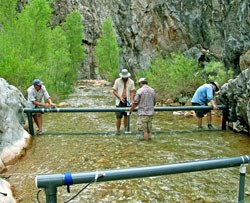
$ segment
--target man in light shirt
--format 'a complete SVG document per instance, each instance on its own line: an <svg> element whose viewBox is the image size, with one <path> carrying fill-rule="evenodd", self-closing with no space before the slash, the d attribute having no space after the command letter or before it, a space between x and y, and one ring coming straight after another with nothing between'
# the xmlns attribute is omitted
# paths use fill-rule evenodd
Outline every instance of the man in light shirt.
<svg viewBox="0 0 250 203"><path fill-rule="evenodd" d="M35 79L30 87L29 87L27 91L28 93L28 107L33 108L39 107L43 107L47 108L50 107L54 107L55 105L52 101L47 91L45 85L44 87L43 82L38 79ZM42 114L40 113L34 113L33 116L33 118L38 128L38 134L41 135L42 133Z"/></svg>
<svg viewBox="0 0 250 203"><path fill-rule="evenodd" d="M117 108L122 107L126 107L131 106L129 105L133 103L135 88L134 81L128 77L132 76L131 75L128 71L127 69L122 69L121 73L119 74L120 78L116 79L114 83L113 89L113 93L116 98L116 106ZM117 120L116 121L116 134L120 134L121 120L124 116L124 127L126 130L127 126L127 114L124 110L124 112L116 112L115 111Z"/></svg>

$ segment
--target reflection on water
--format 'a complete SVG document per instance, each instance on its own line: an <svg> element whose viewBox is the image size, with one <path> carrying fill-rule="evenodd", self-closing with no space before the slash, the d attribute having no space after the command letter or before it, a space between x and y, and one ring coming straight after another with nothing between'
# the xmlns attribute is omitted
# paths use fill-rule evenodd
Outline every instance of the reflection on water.
<svg viewBox="0 0 250 203"><path fill-rule="evenodd" d="M7 172L6 176L10 175L9 181L15 187L17 199L24 203L36 202L36 194L38 190L35 186L34 180L36 175L50 173L64 173L69 171L73 173L91 171L135 167L169 164L193 160L210 159L226 157L232 157L249 154L249 148L250 140L248 136L236 134L230 131L196 131L196 118L189 118L172 116L172 112L157 112L154 121L155 132L152 141L148 142L139 141L136 131L136 113L131 114L131 126L132 134L114 135L115 127L115 113L53 113L44 115L44 125L47 131L45 135L36 137L33 142L33 146L22 159ZM156 177L99 183L92 184L73 200L72 203L81 202L133 202L137 203L146 202L178 202L183 203L190 202L237 202L237 197L239 178L239 167L231 168ZM85 98L79 100L76 93L67 100L74 106L76 100L78 106L95 107L113 106L114 99L111 93L103 92L111 87L90 87L83 94ZM66 201L84 187L84 185L72 185L71 193L67 193L66 187L58 188L57 198L60 203ZM250 190L248 176L245 190L248 195ZM216 126L220 129L220 118L216 118ZM44 203L44 193L40 193L40 199ZM250 197L245 195L246 202L250 201Z"/></svg>

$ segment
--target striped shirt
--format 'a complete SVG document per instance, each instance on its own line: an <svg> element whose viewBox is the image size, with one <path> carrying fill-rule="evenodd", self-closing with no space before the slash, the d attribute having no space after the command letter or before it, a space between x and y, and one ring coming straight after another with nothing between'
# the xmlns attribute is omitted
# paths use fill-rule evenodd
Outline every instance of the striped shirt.
<svg viewBox="0 0 250 203"><path fill-rule="evenodd" d="M137 90L134 101L134 103L138 105L138 115L153 115L154 113L154 106L156 102L155 98L156 98L155 90L147 85L145 83L141 88Z"/></svg>

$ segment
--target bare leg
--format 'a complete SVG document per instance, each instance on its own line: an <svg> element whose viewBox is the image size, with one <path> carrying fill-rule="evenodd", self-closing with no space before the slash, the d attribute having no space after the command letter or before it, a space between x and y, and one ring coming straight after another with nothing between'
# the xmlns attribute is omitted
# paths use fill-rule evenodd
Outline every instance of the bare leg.
<svg viewBox="0 0 250 203"><path fill-rule="evenodd" d="M121 131L120 130L121 122L121 118L117 118L116 124L117 132Z"/></svg>
<svg viewBox="0 0 250 203"><path fill-rule="evenodd" d="M199 118L198 116L198 128L202 128L202 118Z"/></svg>
<svg viewBox="0 0 250 203"><path fill-rule="evenodd" d="M38 128L38 130L41 134L42 132L42 114L40 113L38 113L33 116L33 117L36 124Z"/></svg>
<svg viewBox="0 0 250 203"><path fill-rule="evenodd" d="M127 116L124 116L124 128L127 129Z"/></svg>
<svg viewBox="0 0 250 203"><path fill-rule="evenodd" d="M145 131L144 133L143 131L143 136L144 140L148 140L149 139L149 135L147 131Z"/></svg>
<svg viewBox="0 0 250 203"><path fill-rule="evenodd" d="M212 120L212 116L211 112L208 112L207 115L207 124L211 124Z"/></svg>
<svg viewBox="0 0 250 203"><path fill-rule="evenodd" d="M150 131L146 132L148 133L148 139L151 140L151 132Z"/></svg>

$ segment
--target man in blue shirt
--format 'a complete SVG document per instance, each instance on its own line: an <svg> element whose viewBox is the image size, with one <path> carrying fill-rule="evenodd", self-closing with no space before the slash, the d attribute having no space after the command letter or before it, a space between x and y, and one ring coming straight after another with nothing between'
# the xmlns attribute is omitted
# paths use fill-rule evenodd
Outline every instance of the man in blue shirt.
<svg viewBox="0 0 250 203"><path fill-rule="evenodd" d="M213 98L214 98L214 93L218 91L219 91L219 84L216 82L211 82L207 84L204 84L197 89L193 96L192 101L191 99L192 105L193 106L208 106L209 101L212 104L213 108L213 110L218 110L218 107L216 103ZM196 116L198 119L198 128L202 128L202 118L203 118L206 113L207 115L207 119L208 129L213 129L213 127L211 123L212 119L211 110L207 110L200 109L202 110L195 110Z"/></svg>

